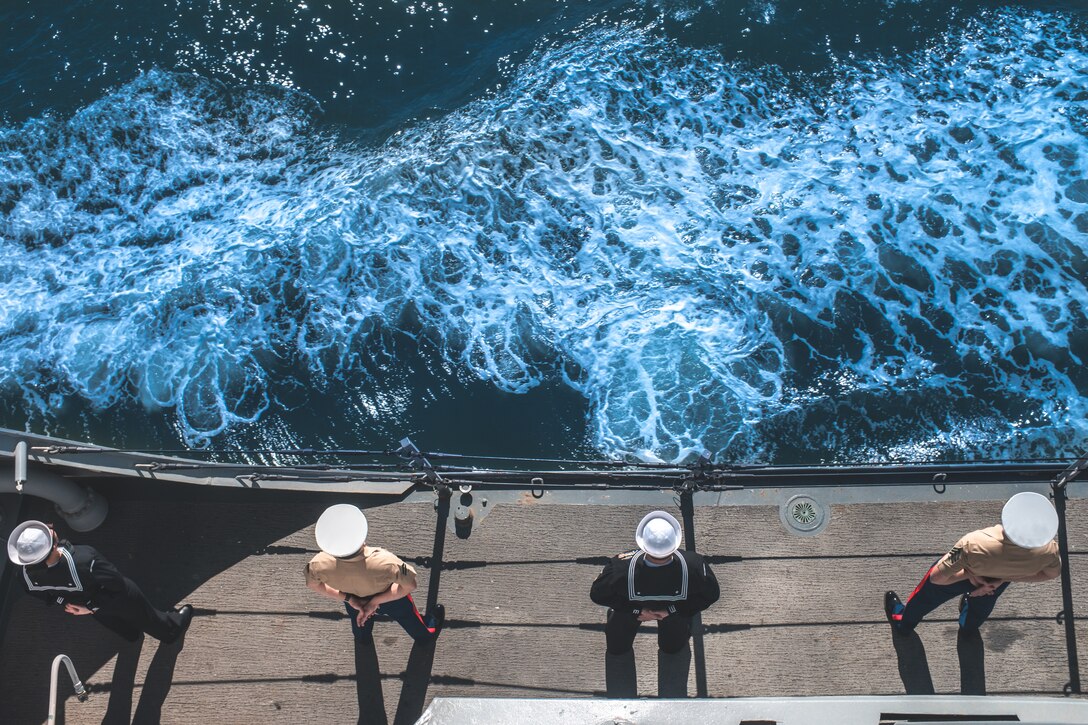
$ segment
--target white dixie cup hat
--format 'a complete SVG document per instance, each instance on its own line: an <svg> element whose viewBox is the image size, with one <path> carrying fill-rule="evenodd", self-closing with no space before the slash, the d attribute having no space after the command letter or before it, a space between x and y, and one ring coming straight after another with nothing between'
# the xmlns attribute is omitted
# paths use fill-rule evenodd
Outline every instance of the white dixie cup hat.
<svg viewBox="0 0 1088 725"><path fill-rule="evenodd" d="M636 529L635 538L636 542L641 549L651 556L658 558L665 558L674 553L680 546L682 535L682 527L675 517L664 511L653 511L643 518Z"/></svg>
<svg viewBox="0 0 1088 725"><path fill-rule="evenodd" d="M47 558L53 547L52 530L42 522L34 520L29 520L17 526L11 533L7 542L7 549L9 560L18 565L28 566L39 563Z"/></svg>
<svg viewBox="0 0 1088 725"><path fill-rule="evenodd" d="M1002 511L1002 524L1006 537L1013 543L1023 548L1034 548L1048 545L1054 538L1058 529L1058 516L1053 506L1045 496L1032 492L1022 492L1016 494L1007 501Z"/></svg>
<svg viewBox="0 0 1088 725"><path fill-rule="evenodd" d="M360 551L365 543L368 531L368 523L366 517L358 507L348 504L337 504L326 509L319 518L315 528L315 536L317 544L322 551L337 558L345 558L352 557Z"/></svg>

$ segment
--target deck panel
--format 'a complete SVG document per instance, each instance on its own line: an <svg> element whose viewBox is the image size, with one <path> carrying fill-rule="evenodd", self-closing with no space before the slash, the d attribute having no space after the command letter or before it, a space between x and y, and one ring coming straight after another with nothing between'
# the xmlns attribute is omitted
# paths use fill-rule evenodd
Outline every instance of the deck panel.
<svg viewBox="0 0 1088 725"><path fill-rule="evenodd" d="M140 654L94 623L49 610L27 597L16 598L0 658L0 713L4 722L44 722L49 662L56 652L67 652L97 692L88 703L66 702L68 723L102 723L108 708L161 714L162 723L287 723L353 720L358 709L353 641L336 603L313 594L302 584L302 566L314 554L313 523L331 498L288 499L270 496L243 503L112 498L108 525L77 540L98 546L161 605L191 600L199 614L181 649L146 641ZM951 503L836 505L828 530L813 539L790 536L780 526L777 507L700 508L696 512L697 540L703 553L730 558L714 565L723 586L722 602L706 613L704 643L710 696L904 693L896 644L918 668L917 642L924 646L929 675L937 694L961 691L952 603L919 628L920 638L896 642L883 619L880 600L886 587L908 593L928 563L965 531L997 519L1001 503ZM396 722L404 676L411 680L400 721L414 699L446 696L596 696L605 690L603 610L588 600L588 587L600 568L600 558L631 547L632 529L646 508L526 504L496 507L466 541L447 534L439 591L450 622L435 651L429 681L413 677L410 642L395 623L377 623L375 649L385 717ZM1058 692L1067 679L1064 630L1051 619L1060 607L1060 590L1054 583L1011 588L983 633L987 691L1034 694ZM429 504L400 504L369 509L373 541L409 559L432 554L434 511ZM656 642L650 628L635 641L640 694L656 693ZM1077 546L1087 551L1088 509L1079 499L1070 506L1070 529ZM1078 621L1082 671L1088 646L1088 623ZM430 568L420 565L419 603L426 602ZM695 694L695 664L689 673L689 693ZM1078 584L1078 601L1086 601L1086 585ZM48 517L44 506L27 513Z"/></svg>

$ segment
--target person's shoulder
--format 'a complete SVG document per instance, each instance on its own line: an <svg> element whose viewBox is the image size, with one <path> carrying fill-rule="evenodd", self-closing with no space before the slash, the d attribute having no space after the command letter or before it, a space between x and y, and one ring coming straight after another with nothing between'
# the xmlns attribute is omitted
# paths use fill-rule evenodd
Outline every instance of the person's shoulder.
<svg viewBox="0 0 1088 725"><path fill-rule="evenodd" d="M690 569L700 571L708 569L707 557L697 552L684 550L679 550L677 553L684 557Z"/></svg>
<svg viewBox="0 0 1088 725"><path fill-rule="evenodd" d="M60 541L60 548L67 551L72 556L75 561L80 562L95 560L106 561L107 557L103 556L99 551L90 545L80 544L72 544L66 541Z"/></svg>
<svg viewBox="0 0 1088 725"><path fill-rule="evenodd" d="M325 571L335 568L337 562L336 558L324 552L319 552L311 559L308 565L309 569L314 572Z"/></svg>
<svg viewBox="0 0 1088 725"><path fill-rule="evenodd" d="M397 567L404 563L402 559L391 552L380 547L370 547L368 546L365 551L365 559L368 567L388 566Z"/></svg>
<svg viewBox="0 0 1088 725"><path fill-rule="evenodd" d="M618 569L624 570L629 567L634 558L641 551L638 549L622 552L608 558L605 565L606 569L610 569L614 571Z"/></svg>
<svg viewBox="0 0 1088 725"><path fill-rule="evenodd" d="M999 525L973 531L963 536L957 543L957 547L969 553L980 553L997 550L1003 548L1003 533Z"/></svg>

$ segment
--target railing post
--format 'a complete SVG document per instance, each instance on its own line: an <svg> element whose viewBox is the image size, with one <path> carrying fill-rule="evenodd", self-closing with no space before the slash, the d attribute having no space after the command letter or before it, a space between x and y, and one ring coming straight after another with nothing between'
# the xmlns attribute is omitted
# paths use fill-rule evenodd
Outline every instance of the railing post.
<svg viewBox="0 0 1088 725"><path fill-rule="evenodd" d="M83 684L80 680L69 657L63 654L59 654L54 659L51 666L50 695L47 723L53 725L56 721L56 713L58 689L59 669L61 663L65 664L72 682L79 701L83 702L87 699L88 694Z"/></svg>
<svg viewBox="0 0 1088 725"><path fill-rule="evenodd" d="M1053 489L1053 498L1058 517L1058 543L1061 560L1061 584L1063 604L1061 618L1064 623L1070 679L1063 691L1067 694L1080 694L1081 690L1073 604L1072 582L1071 578L1067 528L1066 509L1067 496L1065 486L1054 484Z"/></svg>
<svg viewBox="0 0 1088 725"><path fill-rule="evenodd" d="M1070 555L1068 541L1066 506L1068 498L1067 493L1067 485L1088 466L1088 456L1072 464L1052 482L1052 495L1058 518L1058 543L1061 560L1061 581L1063 608L1059 616L1064 624L1070 680L1063 689L1066 695L1081 694L1081 689L1073 603L1072 582L1070 570Z"/></svg>
<svg viewBox="0 0 1088 725"><path fill-rule="evenodd" d="M701 619L701 613L697 613L693 616L692 625L692 652L695 662L696 696L700 698L708 698L708 689L703 629ZM692 482L680 491L680 506L682 515L686 550L695 552L696 548L694 517L693 494L694 483Z"/></svg>
<svg viewBox="0 0 1088 725"><path fill-rule="evenodd" d="M445 535L451 506L452 490L418 448L407 436L400 441L397 453L410 462L412 467L423 471L427 484L432 487L436 495L435 503L436 519L426 606L426 615L434 613L437 602L444 553Z"/></svg>
<svg viewBox="0 0 1088 725"><path fill-rule="evenodd" d="M447 487L436 490L437 497L435 501L436 519L429 577L426 611L428 615L434 613L438 598L440 580L443 563L445 538L451 503L451 490Z"/></svg>

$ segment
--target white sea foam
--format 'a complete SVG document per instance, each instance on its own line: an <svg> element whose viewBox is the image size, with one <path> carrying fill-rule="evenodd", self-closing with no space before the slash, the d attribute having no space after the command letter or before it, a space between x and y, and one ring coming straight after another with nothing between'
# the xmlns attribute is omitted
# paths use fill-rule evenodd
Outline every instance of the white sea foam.
<svg viewBox="0 0 1088 725"><path fill-rule="evenodd" d="M674 460L705 448L740 460L811 455L837 459L1053 452L1085 441L1088 197L1083 32L1058 14L988 13L965 31L910 59L844 63L834 84L808 87L773 71L723 63L711 54L677 48L643 27L604 29L532 57L501 94L399 135L379 149L363 149L321 133L310 121L312 110L299 94L230 90L190 77L151 72L68 119L41 118L0 136L4 258L0 263L0 378L48 418L58 402L73 395L103 408L134 399L175 412L186 439L196 444L285 405L276 394L293 376L325 387L370 371L362 343L392 326L435 341L447 362L505 391L524 392L548 380L563 380L587 397L595 441L605 452Z"/></svg>

